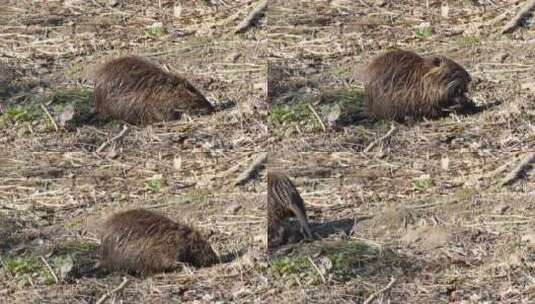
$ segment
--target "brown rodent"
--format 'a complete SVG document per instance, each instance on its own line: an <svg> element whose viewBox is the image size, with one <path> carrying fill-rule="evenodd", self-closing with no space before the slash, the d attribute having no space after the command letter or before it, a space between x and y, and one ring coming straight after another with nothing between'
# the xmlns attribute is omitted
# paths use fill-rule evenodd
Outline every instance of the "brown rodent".
<svg viewBox="0 0 535 304"><path fill-rule="evenodd" d="M172 270L177 267L177 261L191 264L196 267L208 266L216 262L218 258L210 245L199 232L183 224L175 222L163 215L143 209L133 209L114 214L107 219L103 226L101 238L101 267L109 271L122 271L130 273L145 275Z"/></svg>
<svg viewBox="0 0 535 304"><path fill-rule="evenodd" d="M155 64L136 56L125 56L107 62L98 68L94 74L95 85L93 97L96 113L102 118L110 118L122 120L134 124L145 124L179 119L183 113L192 114L208 114L213 112L214 108L198 90L185 79L165 71Z"/></svg>
<svg viewBox="0 0 535 304"><path fill-rule="evenodd" d="M295 216L298 220L300 224L302 234L307 238L312 240L313 237L308 220L303 200L298 191L287 175L281 172L273 171L269 171L267 175L268 185L268 247L275 246L279 243L281 238L283 238L284 231L281 231L282 225L282 221L287 218Z"/></svg>
<svg viewBox="0 0 535 304"><path fill-rule="evenodd" d="M389 119L397 121L404 121L406 116L418 120L424 118L437 118L447 113L447 108L457 105L464 109L473 109L474 103L464 95L472 78L465 69L454 61L442 56L436 56L424 58L413 52L401 50L391 50L377 57L369 64L365 72L368 82L365 86L365 104L368 115L378 119Z"/></svg>

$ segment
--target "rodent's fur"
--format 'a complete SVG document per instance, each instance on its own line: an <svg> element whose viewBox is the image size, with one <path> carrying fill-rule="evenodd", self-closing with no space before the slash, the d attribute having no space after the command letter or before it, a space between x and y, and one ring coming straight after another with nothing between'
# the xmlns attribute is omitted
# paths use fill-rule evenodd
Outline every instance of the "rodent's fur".
<svg viewBox="0 0 535 304"><path fill-rule="evenodd" d="M196 267L209 266L217 261L217 256L210 245L199 232L184 224L175 222L163 215L144 209L133 209L114 214L107 219L103 226L101 234L101 241L100 254L102 267L110 271L122 271L130 273L145 275L172 270L177 266L177 262L188 263Z"/></svg>
<svg viewBox="0 0 535 304"><path fill-rule="evenodd" d="M183 113L192 114L208 114L213 112L214 108L198 90L185 79L174 74L165 71L157 65L137 56L123 56L109 61L100 66L93 75L95 86L93 94L93 100L96 112L100 118L110 118L122 120L134 124L146 124L179 119Z"/></svg>
<svg viewBox="0 0 535 304"><path fill-rule="evenodd" d="M268 247L275 246L279 243L285 231L281 231L282 226L281 224L283 220L289 217L296 217L300 224L302 234L309 239L313 238L312 232L308 220L303 200L295 186L286 174L276 171L269 171L267 175L268 185Z"/></svg>
<svg viewBox="0 0 535 304"><path fill-rule="evenodd" d="M389 119L397 121L404 121L405 117L410 117L416 120L424 118L437 118L447 113L447 108L457 105L463 108L469 108L474 106L472 101L465 96L471 77L463 67L452 60L442 56L436 56L424 58L413 52L402 50L391 50L377 57L366 67L365 74L368 81L365 86L365 104L368 115L377 119Z"/></svg>

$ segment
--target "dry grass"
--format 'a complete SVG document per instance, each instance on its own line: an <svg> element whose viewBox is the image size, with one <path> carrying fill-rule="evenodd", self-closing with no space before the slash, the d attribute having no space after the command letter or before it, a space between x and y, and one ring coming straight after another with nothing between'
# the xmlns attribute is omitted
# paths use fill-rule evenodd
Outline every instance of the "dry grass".
<svg viewBox="0 0 535 304"><path fill-rule="evenodd" d="M0 5L1 17L0 57L7 68L0 83L5 112L0 119L1 154L0 159L0 229L8 231L1 243L0 303L93 303L122 282L121 273L94 277L89 270L94 264L100 224L110 213L120 210L139 207L152 209L195 226L208 236L215 250L231 261L203 269L190 268L145 279L129 277L130 282L123 290L111 296L111 301L155 303L173 302L212 303L218 300L246 303L261 296L265 282L261 273L265 263L265 187L262 175L252 182L236 187L233 182L263 148L268 129L265 123L266 69L262 59L266 57L265 19L245 33L236 35L233 28L251 11L255 1L197 1L174 8L172 1L124 1L120 6L108 7L108 1L11 1ZM92 84L90 77L93 67L109 58L127 53L140 54L158 62L173 71L187 76L221 111L212 116L142 127L131 126L123 138L109 142L123 129L120 122L84 123L84 116L90 109ZM81 118L61 127L62 115L71 107ZM45 106L60 128L57 132L40 104ZM60 278L60 284L55 283L52 272Z"/></svg>
<svg viewBox="0 0 535 304"><path fill-rule="evenodd" d="M312 227L322 234L322 240L287 248L275 258L277 269L284 269L284 282L298 280L292 288L279 287L281 299L305 299L319 303L339 302L344 303L361 303L366 297L387 285L392 275L398 280L382 300L397 303L481 303L487 301L501 303L530 303L534 296L530 278L533 274L533 195L535 187L532 174L509 188L500 187L500 181L513 166L508 166L504 173L487 174L515 159L513 153L490 154L439 152L423 157L406 156L390 153L381 159L361 153L293 153L279 152L271 155L269 168L289 170L306 203ZM306 257L312 258L326 279L324 284Z"/></svg>
<svg viewBox="0 0 535 304"><path fill-rule="evenodd" d="M419 154L429 151L472 151L486 149L494 153L526 150L534 147L533 117L534 113L532 83L533 66L531 58L535 48L533 30L520 29L510 35L499 34L501 28L515 13L516 6L509 8L507 1L480 1L478 6L472 1L458 1L445 8L439 3L416 1L386 1L384 6L378 6L376 1L342 1L329 2L319 1L275 1L269 12L270 20L268 30L270 72L280 76L277 81L284 86L274 86L270 96L279 96L275 100L276 118L283 116L283 112L308 114L302 103L311 103L317 108L325 108L322 118L326 123L332 110L319 101L321 95L331 90L362 91L364 84L363 66L374 56L391 47L395 47L413 50L423 55L439 54L448 56L465 66L474 79L468 95L479 105L490 108L476 115L460 117L455 116L410 126L399 126L400 130L384 148L394 153L402 153L409 150ZM288 146L297 151L363 151L369 144L388 131L379 124L364 120L324 130L318 127L313 119L302 119L304 115L285 116L296 117L297 122L287 121L283 124L272 124L275 139L280 146ZM344 104L348 100L342 99L330 103Z"/></svg>
<svg viewBox="0 0 535 304"><path fill-rule="evenodd" d="M0 123L0 303L93 303L122 283L122 274L91 276L87 270L95 261L99 225L111 212L142 206L187 222L209 235L215 250L232 261L201 269L189 268L144 279L132 277L124 289L112 295L109 302L142 303L361 303L396 279L391 289L379 294L374 303L532 303L535 299L533 284L535 261L533 219L535 184L532 170L511 186L501 187L500 182L535 144L533 93L526 84L533 81L534 31L529 27L504 36L498 33L517 8L508 1L449 1L448 11L437 2L413 1L346 1L271 1L265 18L247 32L236 35L233 30L258 1L220 0L190 1L176 9L173 1L118 1L120 6L109 7L110 1L73 1L4 1L0 6L0 99L6 101ZM361 68L375 55L392 46L412 49L424 55L443 54L463 64L475 79L469 94L478 105L490 107L478 114L396 126L397 132L364 153L365 148L389 131L391 123L370 121L359 115L363 84ZM123 130L121 122L84 123L92 90L91 67L109 58L128 53L143 55L188 78L221 110L216 115L143 127L131 126L125 136L109 142ZM284 248L269 262L264 254L266 241L265 170L244 186L233 186L237 178L262 151L270 151L268 167L288 171L305 200L313 226L323 239ZM73 108L82 113L63 127L61 118ZM340 123L328 121L336 110L345 115ZM56 131L42 104L61 127Z"/></svg>

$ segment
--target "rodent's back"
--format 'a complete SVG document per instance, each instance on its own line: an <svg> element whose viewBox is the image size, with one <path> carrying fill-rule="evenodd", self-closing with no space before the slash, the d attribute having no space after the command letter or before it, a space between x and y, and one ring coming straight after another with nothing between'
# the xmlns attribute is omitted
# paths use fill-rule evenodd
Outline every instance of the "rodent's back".
<svg viewBox="0 0 535 304"><path fill-rule="evenodd" d="M413 52L396 49L395 50L389 51L374 58L372 61L367 67L365 72L368 80L375 79L378 77L382 77L381 79L385 85L398 85L402 83L411 83L418 80L415 73L420 71L424 66L425 63L424 58Z"/></svg>
<svg viewBox="0 0 535 304"><path fill-rule="evenodd" d="M281 221L288 217L295 216L298 220L306 237L312 238L312 233L309 225L303 200L295 186L286 174L276 171L269 171L267 175L268 183L268 235L276 233L279 227Z"/></svg>
<svg viewBox="0 0 535 304"><path fill-rule="evenodd" d="M101 116L124 120L130 123L147 123L171 120L180 118L181 113L198 114L207 114L213 112L213 108L203 95L184 78L165 71L155 64L136 56L125 56L106 62L97 69L94 76L95 84L93 99L97 113Z"/></svg>
<svg viewBox="0 0 535 304"><path fill-rule="evenodd" d="M293 216L292 212L289 208L292 204L296 206L304 212L305 212L304 203L300 195L295 186L289 178L288 176L281 172L275 171L270 171L267 176L268 182L268 206L272 212L276 213L279 218L283 218Z"/></svg>
<svg viewBox="0 0 535 304"><path fill-rule="evenodd" d="M406 115L418 119L423 117L435 118L444 114L443 109L458 103L463 103L467 85L470 80L468 73L460 65L449 59L439 56L424 58L413 52L401 50L393 50L385 53L375 58L368 66L366 70L368 81L365 87L365 102L368 113L375 118L384 119L392 119L402 121Z"/></svg>
<svg viewBox="0 0 535 304"><path fill-rule="evenodd" d="M216 256L208 242L203 239L200 233L183 224L175 222L160 214L144 209L135 209L113 214L104 224L101 235L101 256L103 266L110 270L120 270L133 273L148 274L166 271L174 269L177 261L189 263L195 266L203 266L215 262Z"/></svg>

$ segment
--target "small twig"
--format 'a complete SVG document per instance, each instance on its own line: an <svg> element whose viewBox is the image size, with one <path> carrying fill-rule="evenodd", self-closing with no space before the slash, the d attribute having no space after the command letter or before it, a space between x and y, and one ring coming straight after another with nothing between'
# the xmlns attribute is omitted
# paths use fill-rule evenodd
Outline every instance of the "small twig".
<svg viewBox="0 0 535 304"><path fill-rule="evenodd" d="M268 154L264 152L259 155L244 172L240 174L235 183L235 186L244 184L245 183L250 179L251 179L256 172L260 169L267 160L267 158Z"/></svg>
<svg viewBox="0 0 535 304"><path fill-rule="evenodd" d="M263 14L267 7L267 0L262 0L264 1L261 1L236 28L234 33L242 33L248 30L261 15Z"/></svg>
<svg viewBox="0 0 535 304"><path fill-rule="evenodd" d="M59 282L59 280L57 276L49 264L43 256L40 256L40 258L47 268L49 272L50 272L54 279L56 284L60 283Z"/></svg>
<svg viewBox="0 0 535 304"><path fill-rule="evenodd" d="M46 114L53 125L56 132L59 131L58 125L56 123L54 119L48 110L45 106L45 105L41 103L40 105L43 110Z"/></svg>
<svg viewBox="0 0 535 304"><path fill-rule="evenodd" d="M125 288L129 281L126 277L123 277L123 280L121 284L116 288L112 290L112 291L105 294L95 303L97 304L101 304L105 302L110 296L116 293Z"/></svg>
<svg viewBox="0 0 535 304"><path fill-rule="evenodd" d="M112 138L112 139L105 142L95 151L98 153L99 153L111 143L116 141L120 139L125 136L125 135L129 129L127 125L125 125L127 124L123 125L123 128L119 134Z"/></svg>
<svg viewBox="0 0 535 304"><path fill-rule="evenodd" d="M502 186L509 185L515 182L520 176L520 175L530 167L531 163L535 162L535 152L531 152L515 167L513 171L512 171L502 180L501 184Z"/></svg>
<svg viewBox="0 0 535 304"><path fill-rule="evenodd" d="M317 271L321 278L323 283L325 284L326 282L326 280L323 274L314 262L309 256L308 259L309 261L315 269Z"/></svg>
<svg viewBox="0 0 535 304"><path fill-rule="evenodd" d="M529 15L534 8L535 10L535 0L530 0L532 1L527 1L525 5L520 9L513 19L508 22L504 27L502 30L502 34L510 33L514 31L520 24L521 20L529 16Z"/></svg>
<svg viewBox="0 0 535 304"><path fill-rule="evenodd" d="M377 145L392 136L397 129L394 124L392 124L390 129L386 134L368 145L364 150L364 152L368 152Z"/></svg>
<svg viewBox="0 0 535 304"><path fill-rule="evenodd" d="M390 289L392 288L396 281L397 280L393 277L391 277L391 281L383 288L375 293L369 296L363 303L364 304L370 304L375 298L381 294L386 292Z"/></svg>
<svg viewBox="0 0 535 304"><path fill-rule="evenodd" d="M321 126L324 132L326 131L326 127L318 114L312 106L311 104L308 104L309 109L311 110L315 117L317 119Z"/></svg>

